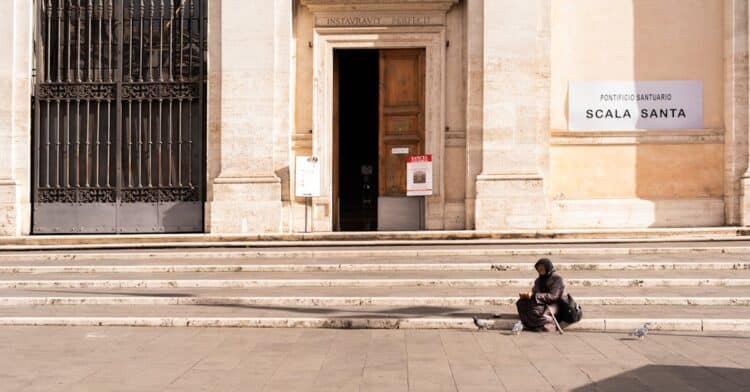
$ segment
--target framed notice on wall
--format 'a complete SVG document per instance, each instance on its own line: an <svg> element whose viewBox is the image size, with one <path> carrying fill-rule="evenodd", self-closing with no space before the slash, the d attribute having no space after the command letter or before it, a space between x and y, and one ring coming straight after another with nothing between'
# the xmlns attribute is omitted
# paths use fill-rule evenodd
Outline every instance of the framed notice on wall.
<svg viewBox="0 0 750 392"><path fill-rule="evenodd" d="M407 156L407 168L406 172L407 188L407 196L429 196L433 194L432 175L432 156L430 155Z"/></svg>
<svg viewBox="0 0 750 392"><path fill-rule="evenodd" d="M703 81L687 81L665 80L663 81L591 81L571 82L569 88L569 130L630 130L703 129Z"/></svg>
<svg viewBox="0 0 750 392"><path fill-rule="evenodd" d="M295 195L298 197L316 197L320 196L320 184L321 180L320 169L320 163L317 157L299 156L296 159L295 182Z"/></svg>

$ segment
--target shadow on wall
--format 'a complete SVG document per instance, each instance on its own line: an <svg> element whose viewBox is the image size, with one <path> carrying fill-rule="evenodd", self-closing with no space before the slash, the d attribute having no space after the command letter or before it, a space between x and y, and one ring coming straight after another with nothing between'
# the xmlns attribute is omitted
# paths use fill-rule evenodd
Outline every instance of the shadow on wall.
<svg viewBox="0 0 750 392"><path fill-rule="evenodd" d="M702 80L704 91L704 128L723 128L723 2L710 0L660 0L633 0L633 78L638 81L655 80ZM688 143L683 139L679 141L635 145L635 192L638 199L652 204L653 215L650 227L698 226L719 226L724 224L723 179L723 144L710 144L705 141L697 143Z"/></svg>
<svg viewBox="0 0 750 392"><path fill-rule="evenodd" d="M572 390L576 392L611 391L642 391L646 390L663 391L685 391L689 390L710 391L741 391L750 389L750 370L737 368L652 365L648 365Z"/></svg>

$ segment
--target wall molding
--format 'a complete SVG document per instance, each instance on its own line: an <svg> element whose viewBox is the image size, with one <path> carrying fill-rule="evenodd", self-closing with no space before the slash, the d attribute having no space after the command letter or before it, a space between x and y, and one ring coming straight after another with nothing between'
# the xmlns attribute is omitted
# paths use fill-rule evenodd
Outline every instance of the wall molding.
<svg viewBox="0 0 750 392"><path fill-rule="evenodd" d="M623 145L646 144L724 144L724 129L690 129L688 130L644 130L622 131L580 131L552 130L550 142L551 145Z"/></svg>

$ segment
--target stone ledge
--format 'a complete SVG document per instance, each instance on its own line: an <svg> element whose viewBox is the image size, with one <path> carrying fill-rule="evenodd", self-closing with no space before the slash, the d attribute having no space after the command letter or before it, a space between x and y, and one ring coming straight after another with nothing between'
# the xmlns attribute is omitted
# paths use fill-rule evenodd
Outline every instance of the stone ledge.
<svg viewBox="0 0 750 392"><path fill-rule="evenodd" d="M98 289L146 288L153 289L176 288L267 288L304 287L337 287L360 288L385 287L442 287L465 288L518 287L531 287L535 279L527 278L472 279L424 279L412 278L410 279L153 279L145 280L123 279L27 280L0 280L0 288L5 289L77 289L81 288ZM573 278L565 280L568 287L728 287L750 287L750 279L700 278L642 278Z"/></svg>
<svg viewBox="0 0 750 392"><path fill-rule="evenodd" d="M649 199L644 199L634 198L590 199L554 199L549 202L550 210L548 219L551 227L560 227L584 229L619 227L641 228L648 227L676 227L683 226L687 227L721 225L724 221L725 203L723 198Z"/></svg>
<svg viewBox="0 0 750 392"><path fill-rule="evenodd" d="M551 130L550 145L581 145L622 144L626 145L639 144L724 144L724 129L696 129L694 130L644 130L622 131L583 131Z"/></svg>
<svg viewBox="0 0 750 392"><path fill-rule="evenodd" d="M213 259L221 258L228 260L266 258L278 259L285 258L370 257L396 257L475 256L493 257L506 256L589 256L595 255L606 256L641 255L682 255L691 254L712 255L733 254L744 255L750 253L750 246L678 247L589 248L535 248L477 249L442 249L402 250L386 249L356 250L278 250L249 250L201 252L191 251L153 252L148 251L123 253L70 253L70 251L89 249L121 249L121 246L106 247L54 246L44 247L37 245L28 247L2 246L3 251L50 250L65 250L69 253L53 253L33 254L16 252L0 254L0 260L19 262L44 260L50 262L74 260L78 262L95 261L130 261L134 259L149 260L162 260L166 258ZM291 246L301 246L301 244L276 242L269 243L257 242L243 242L239 243L209 243L196 247L187 246L183 243L162 244L156 248L205 248L218 247L261 248ZM148 249L155 248L154 244L143 244L143 246L127 246L124 248ZM372 247L372 242L360 245ZM320 243L312 243L311 247L320 246Z"/></svg>
<svg viewBox="0 0 750 392"><path fill-rule="evenodd" d="M278 177L274 176L243 177L221 177L221 176L214 179L213 182L215 184L240 184L238 185L247 184L274 184L282 182Z"/></svg>
<svg viewBox="0 0 750 392"><path fill-rule="evenodd" d="M76 246L95 248L120 247L137 248L148 247L178 247L235 246L238 242L243 246L262 246L273 247L275 243L281 246L308 246L395 245L443 245L532 244L539 245L548 244L650 242L731 241L749 240L750 230L735 226L680 228L644 228L616 229L606 228L584 229L494 230L447 230L380 232L279 233L265 233L243 234L238 233L168 234L76 235L0 236L0 245L23 247L28 246L30 250L44 250L46 246L55 246L61 249L72 249Z"/></svg>
<svg viewBox="0 0 750 392"><path fill-rule="evenodd" d="M338 329L446 329L477 330L472 319L438 318L317 318L211 317L0 317L0 326L116 326L149 327L222 327L245 328L315 328ZM574 331L628 332L649 322L653 331L710 332L750 332L750 319L612 319L585 319L564 329ZM509 330L517 320L513 319L503 319L493 321L490 330Z"/></svg>
<svg viewBox="0 0 750 392"><path fill-rule="evenodd" d="M402 272L406 271L419 272L433 271L450 272L530 271L534 270L532 263L440 263L385 263L339 264L175 264L103 265L0 265L0 274L41 273L194 273L217 272ZM614 263L554 263L557 271L659 271L744 270L750 269L750 262L618 262Z"/></svg>
<svg viewBox="0 0 750 392"><path fill-rule="evenodd" d="M433 10L448 11L459 0L301 0L301 5L308 7L312 12L331 11L347 11L378 10L400 11L413 10Z"/></svg>
<svg viewBox="0 0 750 392"><path fill-rule="evenodd" d="M490 306L513 305L518 300L518 296L500 297L316 297L239 297L235 296L217 297L209 297L153 296L144 295L138 296L48 297L0 297L0 306L47 306L104 305L108 306L119 305L135 306L220 305L243 306L279 306L334 307L338 306L353 307L384 306L432 306L436 307L455 306ZM745 307L750 306L750 297L576 297L576 301L581 305L594 305L615 306L632 305L641 306L645 305L662 306L732 306Z"/></svg>

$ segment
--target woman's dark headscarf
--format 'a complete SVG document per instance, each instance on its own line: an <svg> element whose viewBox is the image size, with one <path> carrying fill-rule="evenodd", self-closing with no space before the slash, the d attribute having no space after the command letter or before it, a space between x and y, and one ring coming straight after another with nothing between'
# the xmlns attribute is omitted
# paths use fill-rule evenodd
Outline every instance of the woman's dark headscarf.
<svg viewBox="0 0 750 392"><path fill-rule="evenodd" d="M546 258L543 258L538 260L535 264L535 270L539 265L543 266L545 270L545 274L539 277L542 281L546 281L552 274L555 270L554 266L550 260Z"/></svg>

